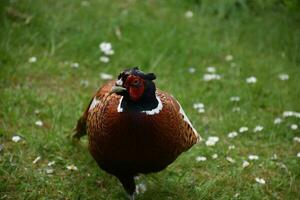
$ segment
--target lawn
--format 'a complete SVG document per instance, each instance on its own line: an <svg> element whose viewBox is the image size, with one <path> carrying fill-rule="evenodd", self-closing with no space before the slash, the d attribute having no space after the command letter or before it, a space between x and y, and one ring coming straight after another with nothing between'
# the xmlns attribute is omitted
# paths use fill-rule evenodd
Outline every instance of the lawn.
<svg viewBox="0 0 300 200"><path fill-rule="evenodd" d="M0 199L128 199L117 179L100 170L87 150L87 137L78 143L71 141L70 136L77 121L94 93L105 81L99 74L104 73L116 76L125 68L139 66L144 72L154 72L157 77L156 84L160 89L170 92L178 99L197 130L205 140L183 154L163 172L139 177L137 183L146 185L146 191L141 192L136 199L178 199L182 200L213 199L298 199L300 195L300 53L300 15L290 7L272 4L272 0L252 6L243 1L229 1L171 0L126 1L94 0L87 1L73 0L56 1L52 0L39 1L29 0L1 0L0 9ZM98 59L103 55L98 46L103 42L111 42L114 52L106 63ZM204 108L194 109L195 103L202 103ZM210 143L212 135L219 141Z"/></svg>

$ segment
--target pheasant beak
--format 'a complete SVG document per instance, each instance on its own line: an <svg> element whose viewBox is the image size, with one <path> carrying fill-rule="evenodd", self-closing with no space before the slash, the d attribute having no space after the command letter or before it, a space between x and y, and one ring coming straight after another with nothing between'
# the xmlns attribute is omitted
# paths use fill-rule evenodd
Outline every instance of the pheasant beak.
<svg viewBox="0 0 300 200"><path fill-rule="evenodd" d="M119 93L127 90L126 89L126 88L119 86L113 86L112 89L109 94L111 95L111 94L115 93Z"/></svg>

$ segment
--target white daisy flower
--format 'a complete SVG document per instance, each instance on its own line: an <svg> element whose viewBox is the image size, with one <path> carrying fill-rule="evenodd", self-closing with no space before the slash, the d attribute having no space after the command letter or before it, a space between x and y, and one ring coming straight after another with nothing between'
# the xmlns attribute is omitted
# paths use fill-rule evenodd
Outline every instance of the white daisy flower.
<svg viewBox="0 0 300 200"><path fill-rule="evenodd" d="M41 156L37 156L39 157L36 157L34 161L31 163L36 164L41 158Z"/></svg>
<svg viewBox="0 0 300 200"><path fill-rule="evenodd" d="M78 169L75 165L71 164L73 165L68 165L66 166L67 170L73 171L77 171Z"/></svg>
<svg viewBox="0 0 300 200"><path fill-rule="evenodd" d="M232 110L232 112L240 112L240 107L233 107Z"/></svg>
<svg viewBox="0 0 300 200"><path fill-rule="evenodd" d="M240 97L238 96L232 96L231 98L230 96L230 101L235 102L236 102L240 101Z"/></svg>
<svg viewBox="0 0 300 200"><path fill-rule="evenodd" d="M196 69L193 67L189 67L188 70L188 72L192 74L196 72Z"/></svg>
<svg viewBox="0 0 300 200"><path fill-rule="evenodd" d="M40 127L43 126L43 122L40 120L39 120L35 122L35 125Z"/></svg>
<svg viewBox="0 0 300 200"><path fill-rule="evenodd" d="M100 76L102 80L112 80L113 78L114 77L110 74L104 73L100 73Z"/></svg>
<svg viewBox="0 0 300 200"><path fill-rule="evenodd" d="M79 66L79 63L75 62L73 64L72 62L70 66L72 67L70 68L79 68L80 64Z"/></svg>
<svg viewBox="0 0 300 200"><path fill-rule="evenodd" d="M231 145L227 148L230 150L235 149L235 145Z"/></svg>
<svg viewBox="0 0 300 200"><path fill-rule="evenodd" d="M50 161L52 162L48 162L47 166L49 166L49 167L55 164L55 161Z"/></svg>
<svg viewBox="0 0 300 200"><path fill-rule="evenodd" d="M213 154L212 157L213 159L217 159L218 158L218 154Z"/></svg>
<svg viewBox="0 0 300 200"><path fill-rule="evenodd" d="M108 63L110 60L110 58L106 56L101 56L99 59L100 61L104 63Z"/></svg>
<svg viewBox="0 0 300 200"><path fill-rule="evenodd" d="M102 52L106 55L110 55L114 54L114 50L113 52L111 43L107 42L103 42L99 44L99 47Z"/></svg>
<svg viewBox="0 0 300 200"><path fill-rule="evenodd" d="M282 123L282 119L278 117L279 118L275 118L274 120L274 124L278 124Z"/></svg>
<svg viewBox="0 0 300 200"><path fill-rule="evenodd" d="M141 183L139 184L137 184L136 187L136 193L139 194L146 192L147 189L145 184Z"/></svg>
<svg viewBox="0 0 300 200"><path fill-rule="evenodd" d="M205 81L220 80L221 78L222 77L218 74L204 74L203 79Z"/></svg>
<svg viewBox="0 0 300 200"><path fill-rule="evenodd" d="M191 10L189 10L185 12L185 17L188 18L192 18L194 14Z"/></svg>
<svg viewBox="0 0 300 200"><path fill-rule="evenodd" d="M218 80L222 77L220 75L216 74L204 74L203 79L203 80L209 82L207 81Z"/></svg>
<svg viewBox="0 0 300 200"><path fill-rule="evenodd" d="M259 125L258 125L254 128L253 132L259 132L263 130L265 128L263 126Z"/></svg>
<svg viewBox="0 0 300 200"><path fill-rule="evenodd" d="M90 6L90 2L88 1L82 1L81 4L81 6L86 7Z"/></svg>
<svg viewBox="0 0 300 200"><path fill-rule="evenodd" d="M54 169L50 168L47 168L46 170L46 174L53 174L54 173Z"/></svg>
<svg viewBox="0 0 300 200"><path fill-rule="evenodd" d="M262 178L260 178L256 177L255 180L257 183L265 185L264 184L267 182Z"/></svg>
<svg viewBox="0 0 300 200"><path fill-rule="evenodd" d="M258 160L259 158L259 156L250 154L248 157L249 160Z"/></svg>
<svg viewBox="0 0 300 200"><path fill-rule="evenodd" d="M253 84L257 82L257 78L253 76L249 77L246 79L246 81L248 84Z"/></svg>
<svg viewBox="0 0 300 200"><path fill-rule="evenodd" d="M241 193L237 193L232 197L237 198L238 198L240 194Z"/></svg>
<svg viewBox="0 0 300 200"><path fill-rule="evenodd" d="M17 143L18 142L22 139L20 136L17 135L12 137L12 141Z"/></svg>
<svg viewBox="0 0 300 200"><path fill-rule="evenodd" d="M239 130L240 133L247 132L249 130L248 127L240 127Z"/></svg>
<svg viewBox="0 0 300 200"><path fill-rule="evenodd" d="M215 73L216 72L216 68L212 66L208 67L207 67L206 71L207 69L207 72L211 73Z"/></svg>
<svg viewBox="0 0 300 200"><path fill-rule="evenodd" d="M198 103L194 103L193 106L194 109L204 108L204 104L199 102Z"/></svg>
<svg viewBox="0 0 300 200"><path fill-rule="evenodd" d="M277 160L278 158L277 154L273 154L271 158L271 160Z"/></svg>
<svg viewBox="0 0 300 200"><path fill-rule="evenodd" d="M232 61L233 60L233 56L229 54L230 55L226 55L225 60L228 61Z"/></svg>
<svg viewBox="0 0 300 200"><path fill-rule="evenodd" d="M293 141L296 142L300 143L300 137L295 137L294 136Z"/></svg>
<svg viewBox="0 0 300 200"><path fill-rule="evenodd" d="M300 118L300 113L299 112L289 111L285 111L284 110L283 117L293 117Z"/></svg>
<svg viewBox="0 0 300 200"><path fill-rule="evenodd" d="M205 104L201 103L197 102L199 103L194 103L193 106L193 108L197 110L199 114L200 113L204 113L205 112L204 105Z"/></svg>
<svg viewBox="0 0 300 200"><path fill-rule="evenodd" d="M287 74L279 74L278 76L280 80L284 81L289 79L289 75Z"/></svg>
<svg viewBox="0 0 300 200"><path fill-rule="evenodd" d="M30 57L28 61L30 63L35 63L37 60L37 58L35 57Z"/></svg>
<svg viewBox="0 0 300 200"><path fill-rule="evenodd" d="M226 160L231 163L235 163L236 161L234 159L230 157L226 157Z"/></svg>
<svg viewBox="0 0 300 200"><path fill-rule="evenodd" d="M250 164L248 161L244 160L242 164L242 167L245 168L249 166Z"/></svg>
<svg viewBox="0 0 300 200"><path fill-rule="evenodd" d="M293 124L289 127L293 130L297 130L298 129L298 125L297 124Z"/></svg>
<svg viewBox="0 0 300 200"><path fill-rule="evenodd" d="M206 157L202 156L198 156L197 158L196 156L196 161L199 161L197 162L202 161L200 162L205 161L208 159Z"/></svg>
<svg viewBox="0 0 300 200"><path fill-rule="evenodd" d="M207 147L208 146L213 146L219 141L219 137L213 136L209 136L205 143Z"/></svg>
<svg viewBox="0 0 300 200"><path fill-rule="evenodd" d="M228 134L228 138L233 138L239 135L238 134L236 131L234 131L229 133Z"/></svg>
<svg viewBox="0 0 300 200"><path fill-rule="evenodd" d="M298 158L300 158L300 152L298 152L297 155Z"/></svg>

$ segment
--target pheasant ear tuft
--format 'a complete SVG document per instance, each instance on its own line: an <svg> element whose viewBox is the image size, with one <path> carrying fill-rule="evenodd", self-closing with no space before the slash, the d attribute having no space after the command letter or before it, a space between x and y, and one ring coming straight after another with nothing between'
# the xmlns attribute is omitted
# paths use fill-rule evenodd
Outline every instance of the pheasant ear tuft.
<svg viewBox="0 0 300 200"><path fill-rule="evenodd" d="M146 74L146 79L151 80L151 81L156 79L156 75L153 73L150 73Z"/></svg>

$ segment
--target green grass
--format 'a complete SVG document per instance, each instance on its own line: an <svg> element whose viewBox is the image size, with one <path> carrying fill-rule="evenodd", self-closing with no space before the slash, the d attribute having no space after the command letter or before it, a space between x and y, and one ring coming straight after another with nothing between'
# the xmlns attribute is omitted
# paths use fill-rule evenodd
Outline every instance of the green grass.
<svg viewBox="0 0 300 200"><path fill-rule="evenodd" d="M10 1L3 0L0 4L0 143L5 147L0 153L0 199L127 199L126 194L116 179L100 170L88 152L86 138L78 144L72 143L69 137L76 122L87 105L92 95L104 82L99 76L100 71L116 75L125 68L139 65L143 71L156 73L158 87L173 94L181 103L192 122L203 138L214 135L220 137L220 141L214 147L208 147L203 143L195 146L162 172L141 177L139 181L147 184L147 191L139 195L137 199L233 199L238 192L238 199L297 199L300 195L300 159L296 155L300 150L300 144L293 142L293 137L300 136L300 130L290 130L290 124L300 124L299 118L285 118L282 124L274 125L273 120L287 110L300 111L300 15L279 6L258 7L254 9L245 6L245 0L241 7L235 7L234 0L227 3L209 3L209 1L160 1L156 0L142 1L129 1L90 0L90 6L81 6L81 0L50 1L16 0ZM111 41L115 53L106 65L98 60L101 54L98 46L101 41ZM215 66L222 79L210 82L203 81L207 66ZM11 7L33 17L27 25L23 19L7 14L6 7ZM248 126L250 131L230 140L226 135L242 126ZM246 169L242 169L242 161L247 159L249 154L259 155L260 159L252 162ZM198 101L205 103L205 113L200 114L191 106ZM55 161L54 173L49 175L45 172L48 161ZM250 76L257 76L257 83L252 85L246 83L245 79ZM280 73L290 74L290 80L282 81L277 78ZM264 130L259 133L253 133L253 129L257 124L264 125ZM236 104L229 101L230 96L241 96L241 101ZM23 140L17 144L10 139L16 134L22 136ZM266 181L265 186L255 183L255 177L263 177ZM68 171L65 166L73 163L78 167L78 171ZM194 11L194 17L188 19L183 16L188 9ZM196 162L195 158L200 155L205 156L209 159L205 162ZM80 63L79 69L72 68L65 61ZM44 127L37 127L34 122L38 120L44 121ZM28 59L33 56L37 56L37 62L29 64ZM227 54L233 55L233 61L229 62L224 59ZM193 75L187 71L191 65L197 70ZM225 159L228 155L237 161L232 164ZM235 104L240 107L240 112L231 112ZM81 80L88 80L90 84L86 87L82 86ZM37 156L41 156L41 160L35 164L31 163ZM210 156L216 152L219 156L215 161ZM277 154L278 160L271 160L272 154ZM228 150L228 145L235 145L236 149ZM121 37L115 36L118 28L121 32ZM232 62L236 63L236 67L231 67ZM37 109L41 112L35 115Z"/></svg>

